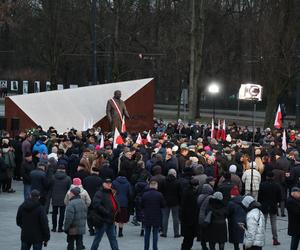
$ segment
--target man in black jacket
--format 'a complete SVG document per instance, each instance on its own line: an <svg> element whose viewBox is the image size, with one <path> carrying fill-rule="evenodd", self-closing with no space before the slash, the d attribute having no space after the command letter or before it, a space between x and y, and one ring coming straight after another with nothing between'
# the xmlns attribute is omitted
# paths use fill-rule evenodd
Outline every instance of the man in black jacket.
<svg viewBox="0 0 300 250"><path fill-rule="evenodd" d="M94 197L96 192L99 190L102 185L102 180L98 175L99 171L100 170L95 167L93 169L92 167L91 175L87 177L83 180L83 187L88 193L91 199L92 201ZM91 212L93 209L92 203L88 209L88 216L87 223L89 228L90 236L94 236L95 234L93 225L91 217Z"/></svg>
<svg viewBox="0 0 300 250"><path fill-rule="evenodd" d="M21 174L23 179L24 189L24 200L28 199L30 195L31 185L31 181L30 174L33 169L34 171L35 166L32 160L32 155L30 152L26 152L25 155L25 157L22 163L21 168Z"/></svg>
<svg viewBox="0 0 300 250"><path fill-rule="evenodd" d="M93 243L92 242L91 250L97 250L100 242L103 236L104 232L106 232L112 250L119 250L118 243L116 237L116 231L114 223L116 214L119 209L118 203L117 202L112 191L112 179L104 179L102 186L102 190L97 191L93 199L92 205L94 210L95 216L93 216L93 220L96 231Z"/></svg>
<svg viewBox="0 0 300 250"><path fill-rule="evenodd" d="M31 190L37 189L40 193L40 202L44 207L46 204L46 198L49 188L50 184L45 171L46 169L46 167L44 163L38 163L37 168L30 173L31 185Z"/></svg>
<svg viewBox="0 0 300 250"><path fill-rule="evenodd" d="M287 200L288 221L288 233L291 237L291 243L290 250L297 250L298 248L299 243L300 239L300 226L299 228L300 220L300 188L298 187L294 187L293 189L292 187L291 195Z"/></svg>
<svg viewBox="0 0 300 250"><path fill-rule="evenodd" d="M23 202L23 204L19 208L17 214L16 220L17 224L21 229L21 237L22 245L21 250L29 250L33 244L33 248L37 250L41 250L44 243L45 247L50 238L50 234L49 229L47 216L44 209L39 203L40 193L38 190L32 190L30 194L30 198Z"/></svg>
<svg viewBox="0 0 300 250"><path fill-rule="evenodd" d="M274 172L268 172L266 177L266 181L262 182L258 193L258 202L260 202L262 207L262 211L264 215L265 219L265 223L267 223L267 218L269 214L270 218L272 232L273 238L273 245L280 245L280 242L278 241L277 228L277 210L278 204L281 200L281 190L279 185L273 181L274 176Z"/></svg>

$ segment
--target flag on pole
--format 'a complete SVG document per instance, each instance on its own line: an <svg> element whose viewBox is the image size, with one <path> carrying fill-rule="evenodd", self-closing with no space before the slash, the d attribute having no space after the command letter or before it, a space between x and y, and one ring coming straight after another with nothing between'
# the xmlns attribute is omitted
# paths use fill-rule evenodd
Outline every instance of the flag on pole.
<svg viewBox="0 0 300 250"><path fill-rule="evenodd" d="M221 138L224 142L226 139L226 127L225 120L223 120L222 129L221 134Z"/></svg>
<svg viewBox="0 0 300 250"><path fill-rule="evenodd" d="M152 141L151 135L150 134L150 130L149 130L146 138L147 140L147 142L151 143Z"/></svg>
<svg viewBox="0 0 300 250"><path fill-rule="evenodd" d="M104 138L103 134L101 134L100 145L100 149L104 148Z"/></svg>
<svg viewBox="0 0 300 250"><path fill-rule="evenodd" d="M211 131L211 138L214 138L215 133L214 132L214 121L212 117Z"/></svg>
<svg viewBox="0 0 300 250"><path fill-rule="evenodd" d="M286 133L285 129L284 128L282 139L282 148L285 152L287 150L287 146Z"/></svg>
<svg viewBox="0 0 300 250"><path fill-rule="evenodd" d="M282 116L280 104L279 105L277 111L275 120L274 125L275 128L280 129L282 124Z"/></svg>
<svg viewBox="0 0 300 250"><path fill-rule="evenodd" d="M142 144L142 138L140 133L139 132L136 142L138 144Z"/></svg>
<svg viewBox="0 0 300 250"><path fill-rule="evenodd" d="M117 128L115 128L114 137L113 144L113 148L116 149L118 145L123 144L124 144L124 141Z"/></svg>
<svg viewBox="0 0 300 250"><path fill-rule="evenodd" d="M122 133L126 132L126 127L125 120L125 116L123 116L122 121L122 126L121 131Z"/></svg>
<svg viewBox="0 0 300 250"><path fill-rule="evenodd" d="M220 120L218 120L218 125L216 134L216 138L218 141L221 137L221 130L222 132L221 127Z"/></svg>

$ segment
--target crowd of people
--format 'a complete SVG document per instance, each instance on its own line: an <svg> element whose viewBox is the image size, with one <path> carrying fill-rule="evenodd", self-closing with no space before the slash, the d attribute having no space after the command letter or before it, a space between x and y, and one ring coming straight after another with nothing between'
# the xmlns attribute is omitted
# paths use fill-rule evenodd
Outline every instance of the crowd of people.
<svg viewBox="0 0 300 250"><path fill-rule="evenodd" d="M23 181L24 187L24 203L19 207L17 215L17 225L21 227L22 250L30 249L32 245L38 250L50 240L50 230L48 225L47 214L52 211L52 232L65 232L67 236L67 249L85 249L83 236L86 232L86 223L90 235L95 237L90 250L97 250L105 232L108 238L112 250L119 250L117 237L126 237L126 223L132 218L131 223L141 228L140 236L144 237L144 249L149 250L151 233L154 250L158 249L158 237L169 237L182 238L181 250L190 250L196 239L203 249L215 249L217 244L223 250L227 241L237 250L243 245L247 249L263 249L266 237L265 228L268 216L270 219L274 246L280 245L277 232L277 216L285 217L288 212L288 233L291 237L291 250L297 250L300 237L300 155L300 131L287 129L287 149L282 149L282 130L261 129L257 128L254 135L247 127L239 127L233 123L226 128L226 140L211 138L212 133L210 125L203 125L198 122L191 124L185 124L181 121L167 124L155 118L150 140L147 132L142 133L142 139L136 144L137 134L122 133L124 144L114 147L112 133L104 133L104 145L100 146L101 128L93 128L83 131L70 130L60 135L52 126L45 132L40 125L35 129L20 133L16 138L11 138L7 132L2 140L0 159L0 181L2 192L14 193L12 178ZM170 212L173 220L173 235L168 230Z"/></svg>

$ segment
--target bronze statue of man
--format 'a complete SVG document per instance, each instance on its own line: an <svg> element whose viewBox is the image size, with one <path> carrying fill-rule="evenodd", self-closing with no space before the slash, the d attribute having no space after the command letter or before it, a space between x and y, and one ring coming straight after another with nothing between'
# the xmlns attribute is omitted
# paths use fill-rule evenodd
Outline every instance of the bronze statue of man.
<svg viewBox="0 0 300 250"><path fill-rule="evenodd" d="M122 128L122 120L124 115L126 117L124 118L129 118L129 115L125 105L124 101L121 100L121 92L120 90L116 90L114 93L114 97L108 100L107 102L106 111L107 117L110 123L111 129L111 131L114 131L115 127L121 132Z"/></svg>

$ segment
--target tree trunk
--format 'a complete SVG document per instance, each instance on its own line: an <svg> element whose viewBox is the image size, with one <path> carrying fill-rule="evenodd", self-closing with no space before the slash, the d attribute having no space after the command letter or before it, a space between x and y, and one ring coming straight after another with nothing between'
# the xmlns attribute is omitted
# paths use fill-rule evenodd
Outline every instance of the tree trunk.
<svg viewBox="0 0 300 250"><path fill-rule="evenodd" d="M195 119L199 114L197 108L197 101L199 94L198 87L200 83L200 75L202 63L202 55L204 36L204 6L205 0L192 0L192 19L191 30L190 53L190 65L189 88L189 119Z"/></svg>

